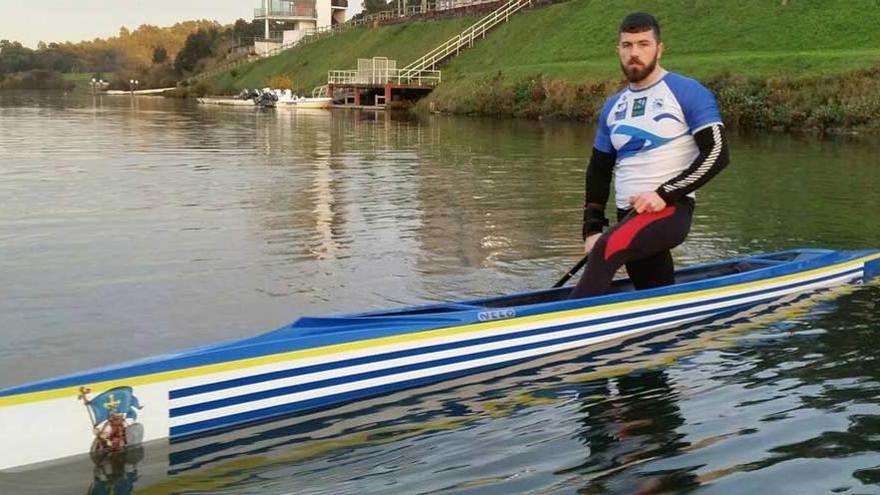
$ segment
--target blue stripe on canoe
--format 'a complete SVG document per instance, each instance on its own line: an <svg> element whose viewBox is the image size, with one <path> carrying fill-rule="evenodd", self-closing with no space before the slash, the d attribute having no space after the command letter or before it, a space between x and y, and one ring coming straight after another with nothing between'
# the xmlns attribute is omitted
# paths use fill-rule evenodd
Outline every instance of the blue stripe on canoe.
<svg viewBox="0 0 880 495"><path fill-rule="evenodd" d="M404 388L410 388L490 370L499 367L497 363L474 368L470 368L422 378L382 385L304 401L276 406L259 410L177 426L170 428L171 443L188 440L202 433L207 433L219 428L229 428L240 425L247 424L289 414L311 409L316 409L354 400L382 394ZM531 358L526 358L502 364L507 365L522 361L526 361Z"/></svg>
<svg viewBox="0 0 880 495"><path fill-rule="evenodd" d="M244 412L171 427L170 437L184 437L219 428L224 428L268 419L272 417L338 404L360 398L377 395L396 390L413 387L489 370L533 359L538 356L501 360L487 365L468 367L453 371L414 379L392 382L377 386L360 389ZM705 311L707 317L737 311L741 309L777 299L777 295L759 300L719 309ZM695 317L695 314L666 318L651 323L668 323L685 322ZM606 334L620 333L643 326L642 323L602 332ZM561 340L571 341L576 340L585 340L598 336L594 333L587 336L581 335ZM505 349L500 355L508 354L514 350ZM543 346L553 345L550 343L542 342Z"/></svg>
<svg viewBox="0 0 880 495"><path fill-rule="evenodd" d="M233 405L241 404L287 394L295 393L374 378L446 365L471 361L478 359L545 347L619 333L647 325L643 323L639 323L614 328L532 343L506 347L447 358L405 365L327 379L236 396L170 409L169 416L173 418ZM711 315L729 310L726 308L715 308L672 317L660 318L649 323L654 325ZM575 328L584 324L570 324L566 328ZM738 309L745 305L756 304L751 302L746 304L731 307Z"/></svg>
<svg viewBox="0 0 880 495"><path fill-rule="evenodd" d="M260 374L171 391L169 397L173 399L295 376L383 361L477 345L526 337L539 334L547 334L579 327L598 325L623 319L620 315L597 319L500 335L492 336L387 353ZM725 302L806 285L856 273L862 269L858 268L849 271L774 288L657 309L627 314L625 319L636 318ZM262 398L321 387L328 379L301 385L275 389L279 393L273 394L268 391L228 398L203 404L211 404L215 402L234 401L240 398L262 395L258 398ZM227 402L226 406L257 399L242 399L235 402ZM196 405L171 410L172 417L176 416L175 411ZM597 336L606 334L598 331ZM179 414L188 414L191 412L182 412Z"/></svg>

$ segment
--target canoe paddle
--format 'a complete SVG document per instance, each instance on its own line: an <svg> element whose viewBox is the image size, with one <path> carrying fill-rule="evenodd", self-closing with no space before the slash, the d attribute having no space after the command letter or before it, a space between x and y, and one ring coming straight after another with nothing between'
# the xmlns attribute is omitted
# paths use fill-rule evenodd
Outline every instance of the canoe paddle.
<svg viewBox="0 0 880 495"><path fill-rule="evenodd" d="M561 287L581 269L586 263L588 259L589 255L586 255L581 258L579 262L562 277L552 288L557 288Z"/></svg>

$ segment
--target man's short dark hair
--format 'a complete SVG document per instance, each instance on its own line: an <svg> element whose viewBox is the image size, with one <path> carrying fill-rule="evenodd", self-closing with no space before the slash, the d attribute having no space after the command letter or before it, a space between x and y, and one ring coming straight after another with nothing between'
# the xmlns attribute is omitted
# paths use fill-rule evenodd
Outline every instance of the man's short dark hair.
<svg viewBox="0 0 880 495"><path fill-rule="evenodd" d="M643 12L637 12L628 15L623 20L619 29L619 33L639 33L651 30L654 32L656 40L660 42L661 34L659 23L653 15Z"/></svg>

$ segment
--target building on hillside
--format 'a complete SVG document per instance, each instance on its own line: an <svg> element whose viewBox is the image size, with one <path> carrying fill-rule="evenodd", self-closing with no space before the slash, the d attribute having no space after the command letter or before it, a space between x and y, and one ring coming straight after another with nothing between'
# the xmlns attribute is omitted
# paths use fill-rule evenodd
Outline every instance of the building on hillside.
<svg viewBox="0 0 880 495"><path fill-rule="evenodd" d="M255 9L254 17L256 21L264 21L264 38L255 41L255 50L259 55L263 55L275 48L296 43L305 35L318 29L327 28L337 24L345 22L348 0L262 0L262 6Z"/></svg>

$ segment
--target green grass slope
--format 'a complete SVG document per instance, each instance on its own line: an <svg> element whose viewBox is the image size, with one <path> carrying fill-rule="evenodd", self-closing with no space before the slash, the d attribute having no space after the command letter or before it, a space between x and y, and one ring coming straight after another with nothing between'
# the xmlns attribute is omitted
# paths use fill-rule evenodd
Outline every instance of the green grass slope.
<svg viewBox="0 0 880 495"><path fill-rule="evenodd" d="M352 70L357 68L357 59L381 56L397 60L398 66L402 67L418 58L433 48L459 33L479 18L464 17L431 22L419 22L371 28L365 27L353 29L313 43L285 51L276 56L238 67L235 72L229 71L208 80L211 87L229 92L235 89L261 87L270 76L283 73L292 79L294 87L300 92L309 91L314 87L326 84L328 70Z"/></svg>
<svg viewBox="0 0 880 495"><path fill-rule="evenodd" d="M702 77L727 71L750 76L809 75L859 68L880 62L880 2L873 0L641 0L620 0L613 2L594 0L573 0L569 2L524 12L516 16L470 50L464 52L447 66L447 73L461 77L473 77L500 70L514 74L541 73L562 78L609 77L619 75L615 46L619 22L627 13L642 10L655 14L660 22L666 47L664 62L670 68Z"/></svg>

